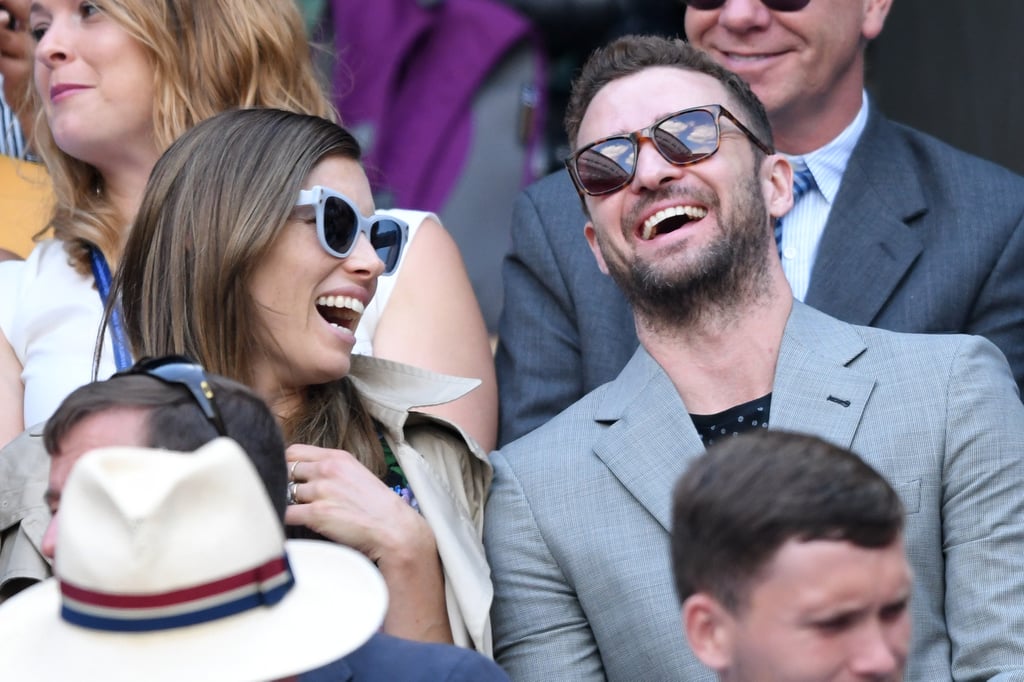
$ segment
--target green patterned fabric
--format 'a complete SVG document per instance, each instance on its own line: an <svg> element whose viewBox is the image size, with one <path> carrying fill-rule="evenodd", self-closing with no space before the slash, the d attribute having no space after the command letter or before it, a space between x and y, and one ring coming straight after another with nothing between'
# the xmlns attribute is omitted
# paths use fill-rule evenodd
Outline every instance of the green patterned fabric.
<svg viewBox="0 0 1024 682"><path fill-rule="evenodd" d="M385 460L388 470L382 481L411 506L418 511L419 507L417 502L402 469L384 435L381 425L377 423L377 434L385 456Z"/></svg>

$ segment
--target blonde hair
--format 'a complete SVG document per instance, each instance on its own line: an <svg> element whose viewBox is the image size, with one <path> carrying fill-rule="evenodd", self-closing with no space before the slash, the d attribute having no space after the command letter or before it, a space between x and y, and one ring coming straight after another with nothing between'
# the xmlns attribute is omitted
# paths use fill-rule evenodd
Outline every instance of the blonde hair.
<svg viewBox="0 0 1024 682"><path fill-rule="evenodd" d="M143 46L152 64L156 95L153 112L153 135L158 149L164 150L185 131L205 119L229 109L264 106L299 112L336 120L336 113L314 70L303 20L294 0L99 0L95 5ZM110 201L97 168L61 151L53 140L38 93L32 92L36 116L33 145L52 175L56 205L50 222L55 236L63 241L75 268L84 274L89 272L88 246L93 243L109 258L119 255L125 224L134 216L121 216Z"/></svg>
<svg viewBox="0 0 1024 682"><path fill-rule="evenodd" d="M359 144L346 130L326 119L270 109L249 109L223 113L195 126L173 143L154 167L112 287L110 302L120 300L125 333L135 357L185 354L211 371L251 386L254 382L254 360L268 356L268 336L258 324L260 313L250 294L250 282L287 223L304 180L324 157L360 158ZM282 423L287 441L348 450L379 477L386 472L383 453L373 424L348 378L305 387L302 406Z"/></svg>

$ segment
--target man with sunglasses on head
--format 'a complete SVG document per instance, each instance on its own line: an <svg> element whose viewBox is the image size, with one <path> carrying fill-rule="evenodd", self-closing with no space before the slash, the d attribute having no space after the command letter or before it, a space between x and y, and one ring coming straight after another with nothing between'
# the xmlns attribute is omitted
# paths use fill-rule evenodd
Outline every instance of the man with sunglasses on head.
<svg viewBox="0 0 1024 682"><path fill-rule="evenodd" d="M49 577L61 492L72 468L82 454L96 447L124 445L191 451L222 435L236 440L250 456L263 479L274 485L275 460L284 456L280 430L264 402L248 388L222 377L206 375L202 368L181 357L173 356L156 360L142 360L130 370L78 388L65 399L50 420L28 430L0 451L0 494L7 504L0 505L0 601L29 585ZM278 482L283 491L287 484L286 476Z"/></svg>
<svg viewBox="0 0 1024 682"><path fill-rule="evenodd" d="M795 187L802 192L779 226L779 249L785 273L796 298L844 321L899 331L972 333L991 339L1007 357L1019 387L1024 386L1024 178L887 119L865 93L865 47L881 32L893 0L687 0L684 20L687 39L748 82L767 110L777 147L801 170ZM518 198L513 216L512 247L503 269L505 298L496 357L501 412L499 443L507 443L545 422L585 393L613 378L627 362L637 344L630 311L622 294L595 266L580 234L586 220L566 172L536 182Z"/></svg>
<svg viewBox="0 0 1024 682"><path fill-rule="evenodd" d="M1024 675L1024 554L1024 408L1005 358L992 343L979 336L904 334L841 322L794 299L777 254L773 226L792 207L793 170L785 156L776 153L764 108L744 81L684 42L633 35L594 52L574 85L567 118L571 175L589 215L584 232L599 268L612 277L630 302L641 345L617 378L592 392L542 427L491 455L495 475L485 513L484 537L496 589L492 614L496 658L515 679L710 680L680 635L668 556L672 484L705 446L747 431L769 428L809 433L856 452L888 480L907 506L906 545L915 577L909 680L988 679L1008 670Z"/></svg>

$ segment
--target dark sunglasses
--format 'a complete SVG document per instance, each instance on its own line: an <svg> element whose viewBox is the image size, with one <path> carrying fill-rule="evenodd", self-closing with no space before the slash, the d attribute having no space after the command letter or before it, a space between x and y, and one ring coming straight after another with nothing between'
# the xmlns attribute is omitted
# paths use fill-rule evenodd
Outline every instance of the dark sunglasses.
<svg viewBox="0 0 1024 682"><path fill-rule="evenodd" d="M565 163L578 190L593 197L617 191L628 184L635 175L640 142L646 139L651 141L662 157L670 163L681 166L693 164L712 156L719 149L721 136L720 116L724 116L733 122L763 153L772 154L773 150L760 140L730 112L720 105L707 105L670 114L644 129L624 135L616 135L598 140L580 149L566 159Z"/></svg>
<svg viewBox="0 0 1024 682"><path fill-rule="evenodd" d="M375 215L369 218L362 216L351 200L337 192L321 186L315 186L309 190L301 190L296 206L315 206L315 212L318 238L325 251L336 258L347 258L354 250L359 234L365 234L378 256L385 264L384 275L392 275L396 269L403 249L408 237L408 225L403 221L387 215Z"/></svg>
<svg viewBox="0 0 1024 682"><path fill-rule="evenodd" d="M215 402L213 389L208 380L204 368L185 356L177 355L169 355L156 358L142 358L129 369L114 374L111 379L132 375L146 375L172 386L182 386L187 389L208 420L220 436L228 436Z"/></svg>
<svg viewBox="0 0 1024 682"><path fill-rule="evenodd" d="M786 12L797 11L802 9L808 5L810 0L761 0L764 5L772 10ZM685 4L690 7L697 10L711 10L720 8L724 5L726 0L684 0Z"/></svg>

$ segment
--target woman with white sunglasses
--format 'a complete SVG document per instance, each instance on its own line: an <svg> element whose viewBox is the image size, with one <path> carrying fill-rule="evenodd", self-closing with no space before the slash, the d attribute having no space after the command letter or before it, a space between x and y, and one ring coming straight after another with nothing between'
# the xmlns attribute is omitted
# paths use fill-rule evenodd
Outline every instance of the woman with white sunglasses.
<svg viewBox="0 0 1024 682"><path fill-rule="evenodd" d="M452 423L410 409L455 399L479 383L352 353L355 329L382 276L394 271L406 238L404 223L374 214L369 185L359 161L359 145L345 130L324 119L270 109L248 109L221 114L195 126L172 145L154 167L113 284L111 301L121 300L120 317L109 307L108 323L121 327L135 356L184 354L213 371L251 386L268 402L285 432L290 476L287 522L298 530L358 549L377 564L389 587L390 601L383 629L391 634L426 641L450 641L490 653L489 608L492 588L481 542L483 504L492 471L485 454Z"/></svg>

